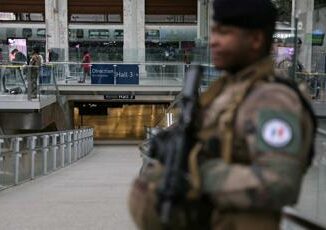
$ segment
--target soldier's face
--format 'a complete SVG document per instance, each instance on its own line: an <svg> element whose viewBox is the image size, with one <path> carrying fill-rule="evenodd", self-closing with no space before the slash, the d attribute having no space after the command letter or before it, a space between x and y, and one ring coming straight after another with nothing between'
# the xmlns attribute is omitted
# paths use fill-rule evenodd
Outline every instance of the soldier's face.
<svg viewBox="0 0 326 230"><path fill-rule="evenodd" d="M218 69L225 70L231 72L235 72L239 70L252 63L253 61L252 55L255 53L255 46L252 34L250 31L246 30L233 26L224 25L220 23L217 23L213 25L211 32L210 45L212 56L212 61Z"/></svg>

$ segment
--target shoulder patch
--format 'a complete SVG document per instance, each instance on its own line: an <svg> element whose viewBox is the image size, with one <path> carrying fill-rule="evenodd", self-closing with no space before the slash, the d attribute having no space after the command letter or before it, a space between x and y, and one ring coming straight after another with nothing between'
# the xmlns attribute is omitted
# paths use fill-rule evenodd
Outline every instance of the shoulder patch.
<svg viewBox="0 0 326 230"><path fill-rule="evenodd" d="M288 112L279 111L271 110L263 110L259 112L258 129L258 150L263 152L272 151L280 151L294 154L298 152L300 148L301 138L301 131L299 119L295 114Z"/></svg>
<svg viewBox="0 0 326 230"><path fill-rule="evenodd" d="M271 119L266 121L263 125L261 131L262 138L264 142L273 147L280 148L287 146L289 144L293 137L293 131L291 126L285 121L281 119L277 118L273 118Z"/></svg>

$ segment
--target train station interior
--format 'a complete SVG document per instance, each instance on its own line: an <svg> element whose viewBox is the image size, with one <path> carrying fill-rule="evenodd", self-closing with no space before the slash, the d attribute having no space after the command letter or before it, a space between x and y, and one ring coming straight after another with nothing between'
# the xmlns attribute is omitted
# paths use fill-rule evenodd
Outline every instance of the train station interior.
<svg viewBox="0 0 326 230"><path fill-rule="evenodd" d="M180 114L179 104L185 79L192 68L199 65L203 68L200 91L203 92L217 79L223 75L223 71L216 69L212 63L209 42L212 24L213 26L211 0L0 0L0 204L0 214L4 219L0 224L0 229L121 229L132 230L136 229L128 212L127 199L132 180L137 176L142 165L141 149L153 135L177 122ZM272 54L275 70L281 73L293 74L293 78L299 84L304 85L319 124L315 144L316 153L312 165L307 172L301 190L298 204L292 207L284 207L280 229L326 229L326 43L325 39L326 23L326 0L300 0L278 1L280 12L273 38ZM41 64L36 70L29 62L36 48L39 52ZM293 73L288 67L296 61L305 69L301 71L295 68ZM301 41L299 48L292 48L297 41ZM33 74L37 74L37 81L33 80Z"/></svg>

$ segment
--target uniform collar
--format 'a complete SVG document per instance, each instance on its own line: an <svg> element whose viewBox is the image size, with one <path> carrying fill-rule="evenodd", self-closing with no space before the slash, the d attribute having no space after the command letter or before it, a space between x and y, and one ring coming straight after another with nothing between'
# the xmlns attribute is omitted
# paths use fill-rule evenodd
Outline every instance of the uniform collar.
<svg viewBox="0 0 326 230"><path fill-rule="evenodd" d="M261 76L261 77L274 75L274 71L272 58L268 56L260 60L238 72L235 74L227 74L227 76L226 76L230 82L236 82L248 80L248 78L252 78L254 76Z"/></svg>
<svg viewBox="0 0 326 230"><path fill-rule="evenodd" d="M233 75L229 74L225 74L220 78L212 83L206 91L202 95L200 101L201 106L204 107L210 104L214 99L218 95L223 91L225 87L237 82L253 81L265 78L270 76L274 76L273 62L271 57L266 57L253 64Z"/></svg>

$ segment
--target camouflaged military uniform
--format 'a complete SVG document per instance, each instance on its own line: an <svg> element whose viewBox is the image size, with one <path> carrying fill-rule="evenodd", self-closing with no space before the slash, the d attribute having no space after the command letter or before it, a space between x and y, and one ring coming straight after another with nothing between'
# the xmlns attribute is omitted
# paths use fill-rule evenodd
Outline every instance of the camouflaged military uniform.
<svg viewBox="0 0 326 230"><path fill-rule="evenodd" d="M42 63L42 61L41 56L37 53L33 53L31 58L30 63L31 67L30 68L30 80L28 83L28 87L30 90L29 99L32 99L37 98L37 82L39 78L40 67Z"/></svg>
<svg viewBox="0 0 326 230"><path fill-rule="evenodd" d="M202 124L198 135L198 140L191 152L189 162L190 178L192 190L188 198L189 202L203 196L208 197L209 202L212 206L212 214L206 217L211 229L217 230L224 229L230 230L237 229L278 229L281 208L285 205L294 204L297 200L300 189L301 180L309 164L309 159L314 133L314 118L303 101L301 96L293 89L276 81L271 59L265 59L233 76L225 76L213 83L207 91L201 96L201 118ZM139 228L152 230L161 228L155 207L156 201L156 189L165 167L156 161L135 181L130 196L130 207L132 215ZM202 229L186 222L185 214L189 208L176 207L173 217L175 229Z"/></svg>

